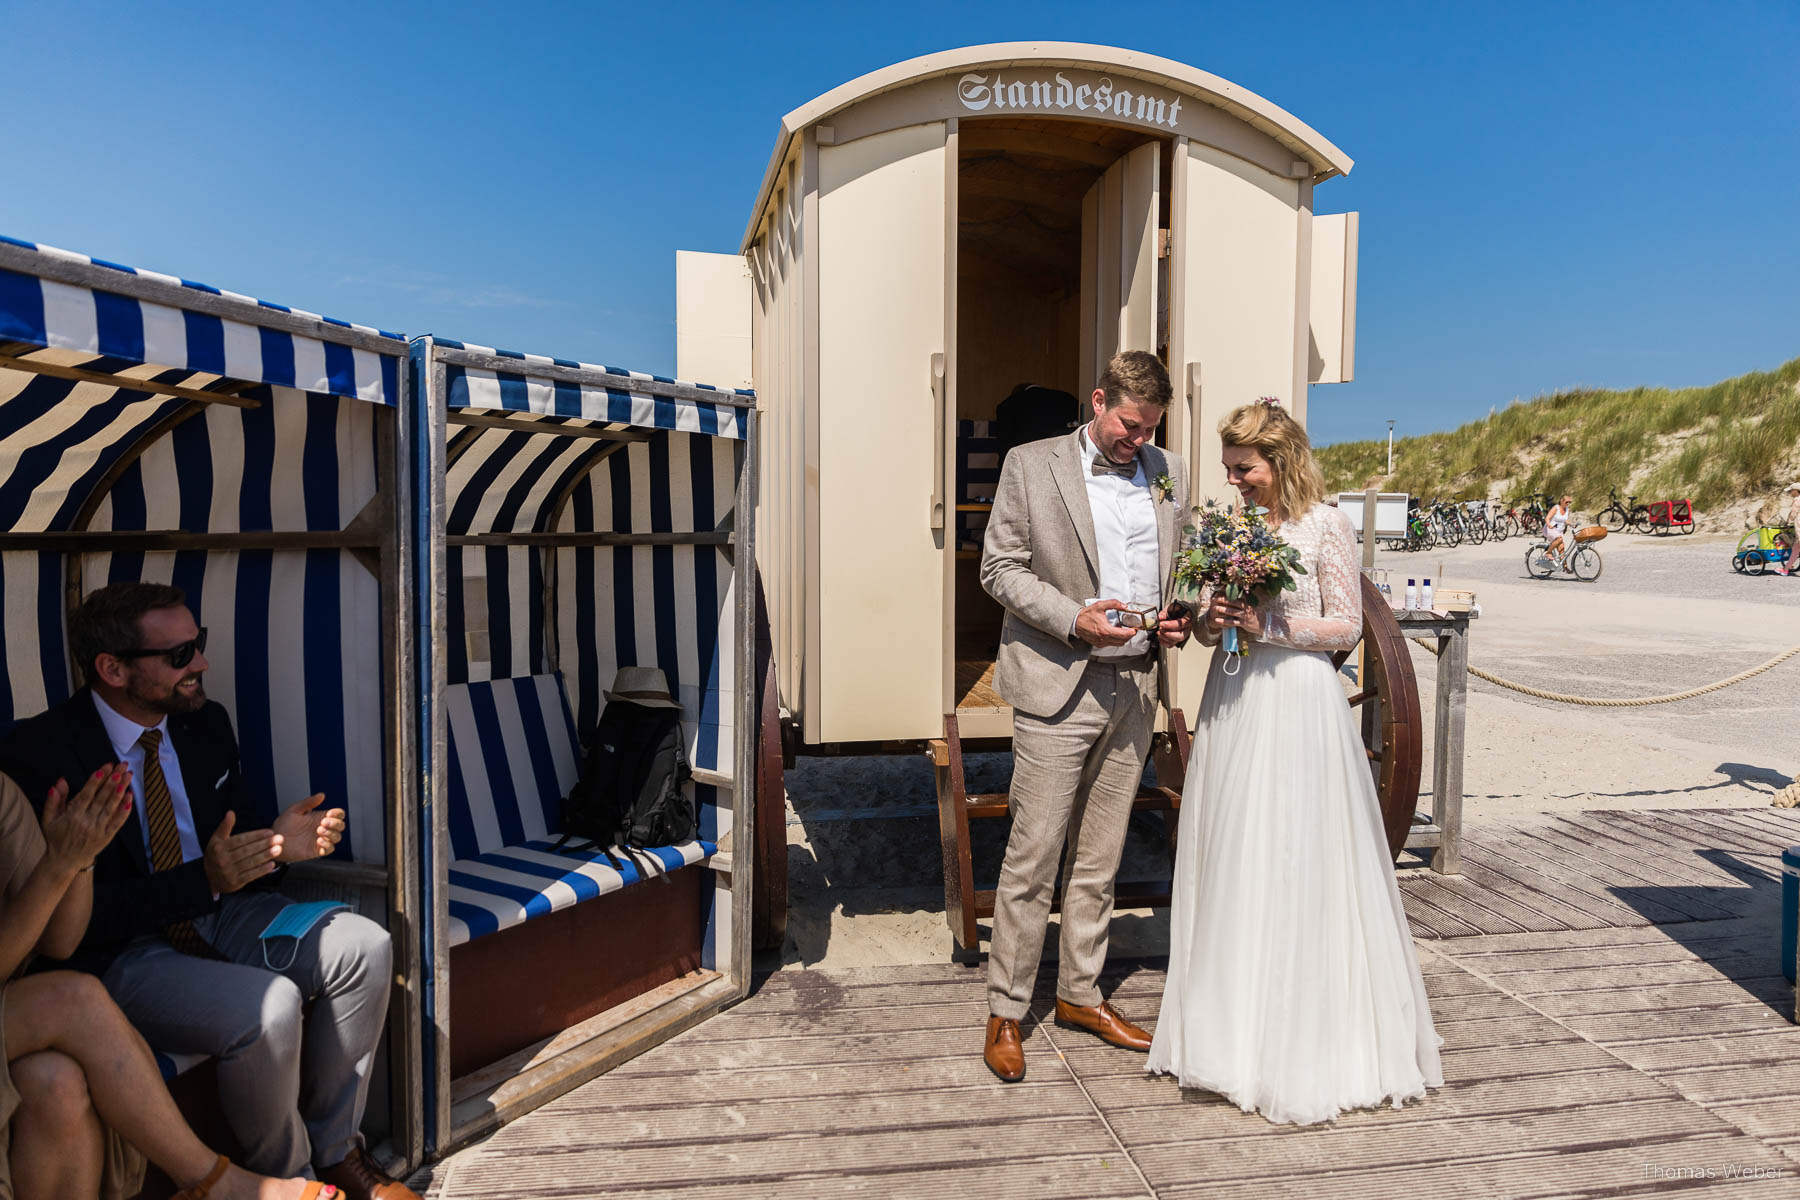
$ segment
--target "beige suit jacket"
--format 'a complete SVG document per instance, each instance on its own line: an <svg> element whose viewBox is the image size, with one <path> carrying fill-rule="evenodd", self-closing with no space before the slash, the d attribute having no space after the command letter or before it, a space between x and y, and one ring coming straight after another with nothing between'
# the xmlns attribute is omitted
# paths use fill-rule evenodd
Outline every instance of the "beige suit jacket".
<svg viewBox="0 0 1800 1200"><path fill-rule="evenodd" d="M1099 566L1086 480L1090 469L1075 432L1017 447L1006 459L986 533L980 573L982 585L1005 609L995 682L996 690L1013 708L1037 716L1052 716L1068 701L1085 670L1092 647L1071 632L1083 598L1098 595ZM1166 593L1179 519L1189 503L1186 469L1181 458L1146 443L1139 452L1149 480L1166 473L1174 483L1174 495L1156 501L1161 575ZM1168 703L1166 654L1158 647L1159 694Z"/></svg>

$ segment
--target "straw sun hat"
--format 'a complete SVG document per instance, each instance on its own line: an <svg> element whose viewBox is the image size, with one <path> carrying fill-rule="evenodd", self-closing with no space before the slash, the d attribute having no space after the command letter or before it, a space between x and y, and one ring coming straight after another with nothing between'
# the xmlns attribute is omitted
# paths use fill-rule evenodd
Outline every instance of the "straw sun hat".
<svg viewBox="0 0 1800 1200"><path fill-rule="evenodd" d="M678 709L682 706L671 697L665 675L660 669L640 667L625 667L618 669L611 689L602 693L607 701L620 700L651 707Z"/></svg>

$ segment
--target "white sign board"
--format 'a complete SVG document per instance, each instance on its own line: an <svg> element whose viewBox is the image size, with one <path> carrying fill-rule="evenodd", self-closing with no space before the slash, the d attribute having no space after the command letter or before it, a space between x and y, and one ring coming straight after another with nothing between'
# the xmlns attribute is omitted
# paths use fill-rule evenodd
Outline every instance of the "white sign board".
<svg viewBox="0 0 1800 1200"><path fill-rule="evenodd" d="M1409 493L1377 493L1376 537L1404 537L1407 531ZM1360 539L1363 531L1365 492L1340 492L1335 499L1336 506L1349 518Z"/></svg>

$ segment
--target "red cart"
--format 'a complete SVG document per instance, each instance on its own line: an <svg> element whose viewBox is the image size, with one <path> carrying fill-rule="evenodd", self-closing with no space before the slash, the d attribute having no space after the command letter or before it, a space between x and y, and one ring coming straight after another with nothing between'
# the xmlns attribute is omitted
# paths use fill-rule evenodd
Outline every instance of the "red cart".
<svg viewBox="0 0 1800 1200"><path fill-rule="evenodd" d="M1647 505L1650 530L1658 534L1665 534L1678 531L1684 534L1692 534L1695 529L1691 500L1685 499L1658 501Z"/></svg>

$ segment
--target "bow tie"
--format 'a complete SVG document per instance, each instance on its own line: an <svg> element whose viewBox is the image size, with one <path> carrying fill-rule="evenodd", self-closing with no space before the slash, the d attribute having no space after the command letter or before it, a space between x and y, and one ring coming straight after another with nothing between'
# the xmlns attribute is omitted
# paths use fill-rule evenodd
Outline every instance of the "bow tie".
<svg viewBox="0 0 1800 1200"><path fill-rule="evenodd" d="M1135 457L1132 462L1122 465L1113 463L1102 454L1095 453L1090 462L1090 473L1095 476L1110 474L1117 475L1126 479L1134 478L1137 468Z"/></svg>

